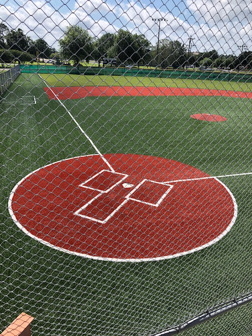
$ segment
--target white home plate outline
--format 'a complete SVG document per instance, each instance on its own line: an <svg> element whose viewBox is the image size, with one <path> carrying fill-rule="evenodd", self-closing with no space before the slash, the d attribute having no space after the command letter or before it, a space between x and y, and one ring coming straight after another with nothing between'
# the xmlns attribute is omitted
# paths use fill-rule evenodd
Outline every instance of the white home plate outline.
<svg viewBox="0 0 252 336"><path fill-rule="evenodd" d="M87 215L84 215L83 212L89 206L96 200L102 196L102 195L107 194L127 178L130 175L114 172L107 170L102 170L84 182L79 185L79 187L94 190L100 193L94 197L80 208L73 213L76 215L85 218L98 223L104 224L110 220L124 205L130 201L133 201L145 204L151 206L158 207L174 186L166 183L159 182L147 179L143 179L138 185L136 185L134 189L126 195L120 205L114 209L106 218L102 220L96 217L92 217ZM146 182L152 183L158 185L166 186L167 190L159 197L155 203L148 202L132 196L135 192L141 188ZM121 175L122 177L118 181L107 188L105 184L100 185L100 188L96 188L89 186L89 183L95 182L95 179L99 178L103 173L107 173L111 176L116 175ZM129 184L128 188L133 185ZM122 186L125 188L124 183Z"/></svg>
<svg viewBox="0 0 252 336"><path fill-rule="evenodd" d="M104 194L106 194L123 181L128 177L128 175L107 170L102 170L84 182L79 185L79 187L85 188L96 191L101 192L93 198L76 211L73 213L83 218L86 218L93 221L104 224L105 223L124 205L122 204L116 209L108 216L104 219L106 220L101 220L97 218L88 216L87 216L80 213L84 210L97 199ZM111 174L112 175L122 175L123 177L117 182L107 189L97 188L90 187L85 185L89 183L88 182L92 181L98 176L102 174L103 172L107 172Z"/></svg>
<svg viewBox="0 0 252 336"><path fill-rule="evenodd" d="M109 192L111 190L117 185L121 183L122 181L128 177L128 175L126 174L115 172L109 170L103 169L105 170L102 170L84 182L79 185L81 187L87 188L93 190L99 191L103 193L105 192ZM119 175L124 176L114 184L112 184L110 188L106 189L106 188L101 189L97 188L95 188L88 186L88 183L94 180L100 175L105 172L108 173L111 175ZM105 187L105 184L104 185Z"/></svg>
<svg viewBox="0 0 252 336"><path fill-rule="evenodd" d="M147 179L143 179L125 198L129 200L131 200L142 203L148 205L156 207L158 207L171 190L174 186L164 182L159 182ZM163 192L163 194L156 203L147 202L133 197L130 197L133 193L143 185L146 181L150 182L154 184L167 186L168 188L164 194Z"/></svg>

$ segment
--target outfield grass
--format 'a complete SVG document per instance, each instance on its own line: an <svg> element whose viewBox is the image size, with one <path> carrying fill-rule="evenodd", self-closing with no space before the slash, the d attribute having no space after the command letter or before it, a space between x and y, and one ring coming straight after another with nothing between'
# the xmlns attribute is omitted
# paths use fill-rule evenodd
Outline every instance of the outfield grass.
<svg viewBox="0 0 252 336"><path fill-rule="evenodd" d="M215 305L251 291L251 261L249 247L251 243L251 215L252 201L251 176L228 177L221 179L231 190L238 204L238 218L232 230L217 243L201 251L178 258L158 262L136 263L117 263L91 260L66 254L48 247L32 239L19 230L10 217L7 208L10 191L19 180L32 171L44 165L66 158L94 153L94 149L73 122L62 106L56 101L49 101L43 90L44 84L36 74L22 74L11 87L2 100L0 109L2 118L1 131L3 166L1 176L3 189L2 196L3 211L1 212L3 269L5 277L2 292L1 330L16 317L19 312L24 311L34 316L33 336L75 334L89 336L114 336L123 335L146 336L181 323ZM211 175L221 175L251 172L252 142L252 101L248 99L216 97L88 97L80 100L67 100L63 102L102 153L133 153L165 157L183 162L196 167ZM169 81L155 78L125 78L54 75L42 75L49 85L57 86L74 85L126 85L167 86L230 89L240 91L251 91L251 84L180 80ZM227 117L228 121L221 123L210 123L191 119L190 115L195 113L214 113ZM199 334L206 336L219 336L221 328L199 326ZM35 95L37 104L20 105L19 97ZM230 325L228 331L231 335L235 334L237 326ZM243 308L249 316L249 308ZM185 335L195 335L188 331Z"/></svg>

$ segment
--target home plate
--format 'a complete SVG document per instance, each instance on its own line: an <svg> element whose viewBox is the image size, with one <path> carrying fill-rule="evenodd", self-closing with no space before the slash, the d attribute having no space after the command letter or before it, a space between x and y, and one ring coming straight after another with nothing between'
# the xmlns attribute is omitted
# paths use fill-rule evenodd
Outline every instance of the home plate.
<svg viewBox="0 0 252 336"><path fill-rule="evenodd" d="M125 188L131 188L135 185L128 183L124 183L121 185Z"/></svg>

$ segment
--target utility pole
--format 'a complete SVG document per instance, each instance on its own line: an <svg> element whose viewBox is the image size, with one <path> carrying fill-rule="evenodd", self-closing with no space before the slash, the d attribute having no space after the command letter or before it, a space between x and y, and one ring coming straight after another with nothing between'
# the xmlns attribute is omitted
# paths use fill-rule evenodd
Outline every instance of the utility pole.
<svg viewBox="0 0 252 336"><path fill-rule="evenodd" d="M191 51L192 43L194 39L194 38L190 36L189 39L188 51L188 55L190 55Z"/></svg>
<svg viewBox="0 0 252 336"><path fill-rule="evenodd" d="M246 50L248 50L247 46L248 45L244 44L240 46L239 47L241 51L241 53Z"/></svg>
<svg viewBox="0 0 252 336"><path fill-rule="evenodd" d="M159 65L159 55L160 57L159 52L160 36L161 25L161 21L167 21L167 19L163 18L152 18L153 21L158 23L158 34L157 49L157 65Z"/></svg>
<svg viewBox="0 0 252 336"><path fill-rule="evenodd" d="M187 62L189 66L190 63L189 62L191 55L191 49L193 44L192 44L194 39L191 35L188 40L189 41L188 44L188 55L187 58L188 56Z"/></svg>

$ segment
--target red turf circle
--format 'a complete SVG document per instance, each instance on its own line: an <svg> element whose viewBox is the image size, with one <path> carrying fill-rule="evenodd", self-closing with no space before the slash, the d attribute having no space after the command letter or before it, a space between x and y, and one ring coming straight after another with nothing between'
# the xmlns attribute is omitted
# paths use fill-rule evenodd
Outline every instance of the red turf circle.
<svg viewBox="0 0 252 336"><path fill-rule="evenodd" d="M200 170L176 161L157 157L129 154L108 154L103 155L115 171L110 170L100 155L83 156L52 163L33 172L20 181L12 191L9 203L9 211L16 224L27 234L43 243L62 251L96 259L119 261L141 261L170 258L193 252L213 244L229 231L236 218L236 205L231 192L217 179L211 178Z"/></svg>
<svg viewBox="0 0 252 336"><path fill-rule="evenodd" d="M207 114L201 113L203 114L194 114L190 116L190 117L194 119L206 121L213 122L220 122L225 121L228 119L224 117L219 115L211 114Z"/></svg>

